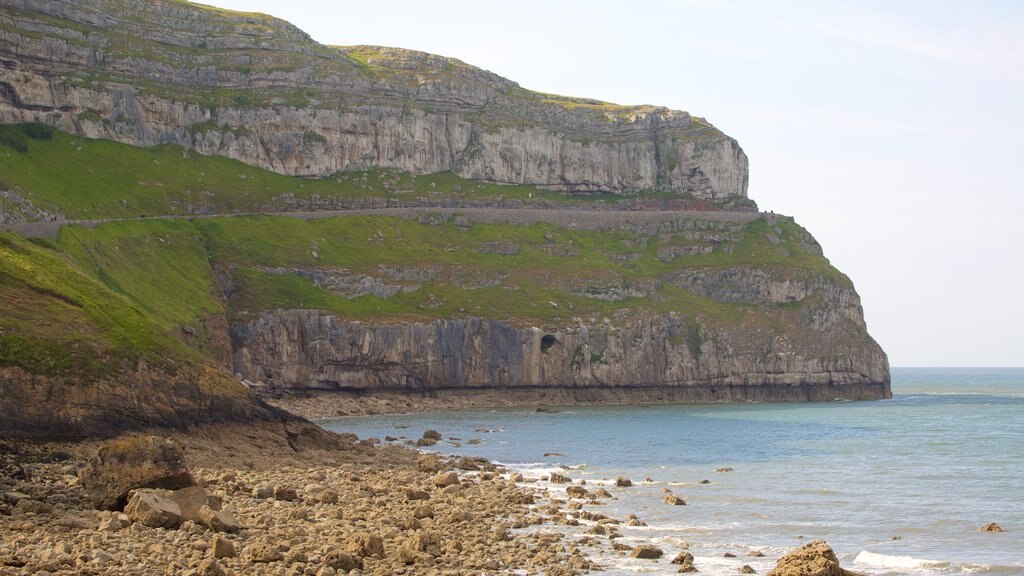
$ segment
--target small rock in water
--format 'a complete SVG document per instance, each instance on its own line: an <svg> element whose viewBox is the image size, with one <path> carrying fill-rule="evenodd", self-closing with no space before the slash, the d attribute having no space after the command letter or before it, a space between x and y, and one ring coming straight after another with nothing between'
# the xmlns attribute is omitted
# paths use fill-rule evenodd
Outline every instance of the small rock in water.
<svg viewBox="0 0 1024 576"><path fill-rule="evenodd" d="M624 476L619 476L616 480L616 487L630 487L633 485L632 481L628 478Z"/></svg>
<svg viewBox="0 0 1024 576"><path fill-rule="evenodd" d="M677 495L669 493L671 494L666 495L664 499L665 503L673 505L686 505L686 501L682 498Z"/></svg>
<svg viewBox="0 0 1024 576"><path fill-rule="evenodd" d="M647 544L634 547L630 553L631 557L639 559L655 559L660 558L663 554L662 549L652 545L645 545Z"/></svg>
<svg viewBox="0 0 1024 576"><path fill-rule="evenodd" d="M739 572L742 574L756 574L756 572L751 566L747 565L743 565L740 569Z"/></svg>
<svg viewBox="0 0 1024 576"><path fill-rule="evenodd" d="M440 441L442 439L442 435L437 431L432 429L428 429L423 433L422 438L428 440Z"/></svg>
<svg viewBox="0 0 1024 576"><path fill-rule="evenodd" d="M733 468L729 467L723 467L716 469L716 472L722 473L733 472L734 470Z"/></svg>
<svg viewBox="0 0 1024 576"><path fill-rule="evenodd" d="M995 523L990 523L981 527L979 531L986 532L996 532L996 533L1006 531L1002 527Z"/></svg>
<svg viewBox="0 0 1024 576"><path fill-rule="evenodd" d="M693 565L694 558L692 554L686 551L681 551L671 562L672 564L681 565Z"/></svg>
<svg viewBox="0 0 1024 576"><path fill-rule="evenodd" d="M700 481L700 484L706 485L707 484L711 484L711 481L707 479L704 479Z"/></svg>
<svg viewBox="0 0 1024 576"><path fill-rule="evenodd" d="M748 557L763 557L765 556L763 552L755 550L748 552Z"/></svg>
<svg viewBox="0 0 1024 576"><path fill-rule="evenodd" d="M723 557L728 558L735 558L737 557L736 554L728 552L727 552L723 554Z"/></svg>
<svg viewBox="0 0 1024 576"><path fill-rule="evenodd" d="M546 452L545 454L544 452L544 457L558 457L563 456L565 455L560 453L554 452Z"/></svg>

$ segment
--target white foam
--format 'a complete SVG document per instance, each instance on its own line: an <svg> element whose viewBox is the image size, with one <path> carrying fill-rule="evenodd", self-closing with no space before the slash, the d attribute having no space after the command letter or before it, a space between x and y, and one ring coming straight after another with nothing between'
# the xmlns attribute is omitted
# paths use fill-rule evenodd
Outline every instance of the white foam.
<svg viewBox="0 0 1024 576"><path fill-rule="evenodd" d="M874 568L907 569L939 568L949 566L949 562L924 559L908 556L887 555L863 550L854 558L854 563L860 565Z"/></svg>

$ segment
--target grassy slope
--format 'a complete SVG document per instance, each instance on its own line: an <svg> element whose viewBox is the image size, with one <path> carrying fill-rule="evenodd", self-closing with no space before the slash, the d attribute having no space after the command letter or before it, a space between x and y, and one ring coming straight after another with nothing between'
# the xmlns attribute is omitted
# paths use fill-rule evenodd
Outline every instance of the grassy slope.
<svg viewBox="0 0 1024 576"><path fill-rule="evenodd" d="M209 355L203 319L226 311L213 270L221 269L235 284L226 310L234 318L281 308L322 309L360 320L429 319L471 315L546 326L572 324L572 320L673 312L710 324L744 322L781 329L794 307L753 306L713 301L662 283L653 297L631 297L614 303L585 296L612 286L649 285L680 269L718 270L740 266L757 266L791 277L821 275L842 283L849 282L822 257L800 245L807 232L786 218L773 225L759 219L744 226L731 250L677 257L669 264L656 258L659 247L695 243L680 235L576 230L543 223L522 226L475 223L465 226L441 219L432 223L384 216L350 216L308 221L283 217L253 216L236 218L115 221L95 228L64 227L55 245L42 246L5 235L2 269L4 310L0 318L3 361L50 373L102 370L106 355L129 360L167 348L190 358L196 355L183 344L182 329L195 334L194 347ZM305 180L273 174L226 159L187 155L175 148L140 149L110 142L83 139L33 126L1 126L0 131L0 184L44 207L72 217L131 217L141 214L181 213L190 201L205 202L224 210L258 210L280 193L375 197L385 195L525 195L541 192L524 187L486 186L444 174L421 177L380 172L348 174L335 179ZM307 276L315 270L367 275L408 289L388 298L370 295L348 298L316 286ZM391 281L381 271L381 266L435 270L432 278L420 281ZM517 254L489 253L486 246L500 242L517 245Z"/></svg>
<svg viewBox="0 0 1024 576"><path fill-rule="evenodd" d="M158 363L165 359L188 360L198 358L177 340L169 336L145 310L129 299L115 292L50 243L30 242L12 234L0 231L0 365L17 365L34 373L73 378L86 378L111 373L144 357Z"/></svg>
<svg viewBox="0 0 1024 576"><path fill-rule="evenodd" d="M557 203L588 201L613 203L621 198L609 196L570 197L560 193L523 186L496 185L464 180L448 172L419 176L380 170L341 173L329 178L307 179L285 176L222 157L207 157L172 145L145 149L110 141L81 138L35 125L0 125L0 189L13 189L42 209L61 212L70 219L132 218L142 215L183 215L208 212L229 213L281 210L285 197L306 200L314 197L346 199L389 198L400 201L420 200L438 202L449 200L488 201L533 199ZM38 138L26 137L25 132L45 134Z"/></svg>

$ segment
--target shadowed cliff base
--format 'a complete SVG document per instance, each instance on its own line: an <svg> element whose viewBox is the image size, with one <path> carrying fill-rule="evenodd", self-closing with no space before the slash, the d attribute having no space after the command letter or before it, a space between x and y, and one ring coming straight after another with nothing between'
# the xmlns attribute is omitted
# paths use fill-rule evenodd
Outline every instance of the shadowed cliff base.
<svg viewBox="0 0 1024 576"><path fill-rule="evenodd" d="M258 394L267 403L311 419L351 415L369 415L451 410L543 406L605 405L705 404L735 402L816 402L890 399L892 395L888 381L857 384L808 384L677 386L618 388L574 388L562 387L542 388L524 387L493 389L446 389L420 393L331 391L286 391L278 389L265 389Z"/></svg>

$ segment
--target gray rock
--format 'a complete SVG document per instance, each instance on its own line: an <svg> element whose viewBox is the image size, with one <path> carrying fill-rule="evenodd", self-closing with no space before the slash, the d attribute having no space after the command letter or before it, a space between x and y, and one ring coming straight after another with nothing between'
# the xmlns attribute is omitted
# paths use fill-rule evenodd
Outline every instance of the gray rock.
<svg viewBox="0 0 1024 576"><path fill-rule="evenodd" d="M181 518L180 507L172 500L149 491L139 490L133 492L128 504L125 508L125 513L134 521L151 528L173 528L179 525Z"/></svg>

